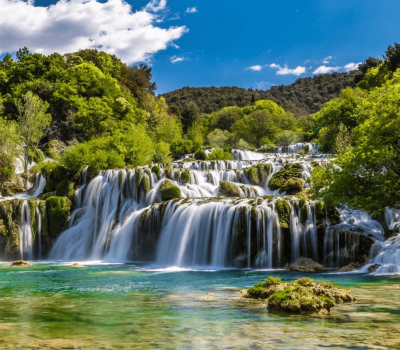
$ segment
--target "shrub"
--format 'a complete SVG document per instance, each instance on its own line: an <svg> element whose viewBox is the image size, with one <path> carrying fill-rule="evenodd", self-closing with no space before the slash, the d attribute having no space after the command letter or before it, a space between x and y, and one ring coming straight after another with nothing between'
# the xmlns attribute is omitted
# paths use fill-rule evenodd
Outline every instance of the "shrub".
<svg viewBox="0 0 400 350"><path fill-rule="evenodd" d="M217 149L210 153L210 154L208 157L209 160L232 160L233 158L233 156L228 152L223 152L225 151L221 149Z"/></svg>
<svg viewBox="0 0 400 350"><path fill-rule="evenodd" d="M6 154L0 154L0 181L5 181L10 180L13 175L15 172L15 167L13 161L13 157Z"/></svg>

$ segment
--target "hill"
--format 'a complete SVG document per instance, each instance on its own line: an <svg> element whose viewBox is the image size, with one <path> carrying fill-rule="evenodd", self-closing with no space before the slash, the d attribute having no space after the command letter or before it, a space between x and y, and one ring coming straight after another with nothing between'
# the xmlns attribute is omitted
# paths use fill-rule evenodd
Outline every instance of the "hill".
<svg viewBox="0 0 400 350"><path fill-rule="evenodd" d="M273 86L270 90L259 90L247 89L236 87L208 87L194 88L186 87L162 94L169 106L176 106L180 109L180 114L184 114L184 110L190 107L191 103L195 103L199 109L200 113L210 113L215 112L227 106L235 106L242 107L250 105L255 101L270 99L277 103L287 111L291 112L297 117L314 113L320 110L325 102L329 101L337 97L342 90L349 86L353 87L355 78L361 72L357 71L353 71L348 73L337 73L327 74L304 78L300 78L290 85Z"/></svg>

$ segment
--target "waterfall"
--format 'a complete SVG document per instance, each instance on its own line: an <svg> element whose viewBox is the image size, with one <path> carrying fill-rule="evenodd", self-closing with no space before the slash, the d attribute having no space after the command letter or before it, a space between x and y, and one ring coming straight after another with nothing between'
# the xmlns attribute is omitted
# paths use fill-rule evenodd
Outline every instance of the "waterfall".
<svg viewBox="0 0 400 350"><path fill-rule="evenodd" d="M37 226L38 244L38 257L40 261L42 258L42 219L40 210L39 205L38 205L36 209L37 222Z"/></svg>
<svg viewBox="0 0 400 350"><path fill-rule="evenodd" d="M24 201L21 209L20 232L19 236L20 244L20 258L30 260L33 258L33 238L31 224L31 214L30 207L27 201Z"/></svg>

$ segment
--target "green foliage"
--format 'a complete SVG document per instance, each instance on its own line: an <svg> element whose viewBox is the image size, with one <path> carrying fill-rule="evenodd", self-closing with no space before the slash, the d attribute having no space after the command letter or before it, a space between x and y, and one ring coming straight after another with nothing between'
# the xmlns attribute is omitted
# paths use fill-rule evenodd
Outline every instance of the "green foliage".
<svg viewBox="0 0 400 350"><path fill-rule="evenodd" d="M208 140L209 145L214 148L224 148L227 144L228 138L230 133L226 130L215 129L215 130L208 134L207 138Z"/></svg>
<svg viewBox="0 0 400 350"><path fill-rule="evenodd" d="M162 196L162 200L164 201L174 199L178 199L182 197L181 191L179 187L174 184L171 180L165 179L164 178L163 182L160 187L160 192Z"/></svg>
<svg viewBox="0 0 400 350"><path fill-rule="evenodd" d="M201 150L196 151L195 154L195 158L198 160L207 160L208 158L205 152L206 151L199 149Z"/></svg>
<svg viewBox="0 0 400 350"><path fill-rule="evenodd" d="M11 180L12 177L15 171L14 160L14 158L6 153L0 153L0 182L4 181Z"/></svg>
<svg viewBox="0 0 400 350"><path fill-rule="evenodd" d="M193 143L191 140L187 140L177 139L172 142L170 147L171 149L172 154L175 156L181 156L185 154L189 153L193 151Z"/></svg>
<svg viewBox="0 0 400 350"><path fill-rule="evenodd" d="M232 160L233 158L233 156L228 152L224 152L224 150L222 149L216 149L210 153L208 157L209 160Z"/></svg>
<svg viewBox="0 0 400 350"><path fill-rule="evenodd" d="M341 90L349 86L353 86L355 77L361 73L355 71L347 73L335 73L297 79L293 84L289 85L274 86L269 90L264 91L260 90L246 89L235 87L225 87L193 88L187 87L163 94L169 106L176 106L181 112L187 103L192 102L198 107L197 113L205 113L209 114L220 110L229 106L236 106L240 107L251 106L253 96L255 101L264 100L271 100L276 102L279 106L292 113L297 117L311 114L316 112L321 109L322 105L326 102L336 98ZM213 127L227 130L226 125L222 121ZM226 117L225 121L233 120ZM235 117L233 110L232 116Z"/></svg>
<svg viewBox="0 0 400 350"><path fill-rule="evenodd" d="M296 132L285 130L284 130L276 136L275 141L274 143L279 146L287 146L291 144L291 143L295 143L300 141L300 137L299 136Z"/></svg>
<svg viewBox="0 0 400 350"><path fill-rule="evenodd" d="M74 194L74 183L69 181L65 179L58 184L56 188L56 196L63 197L67 197L71 198Z"/></svg>
<svg viewBox="0 0 400 350"><path fill-rule="evenodd" d="M170 162L173 160L170 156L171 151L170 150L170 145L164 141L160 141L154 145L154 149L153 162L158 163L165 163Z"/></svg>
<svg viewBox="0 0 400 350"><path fill-rule="evenodd" d="M69 216L71 207L71 202L68 198L64 197L57 197L53 196L46 199L46 206L48 217L49 227L50 231L50 235L54 237L55 236L62 232L64 226Z"/></svg>
<svg viewBox="0 0 400 350"><path fill-rule="evenodd" d="M312 278L306 277L302 277L300 278L295 282L302 286L309 286L314 282Z"/></svg>
<svg viewBox="0 0 400 350"><path fill-rule="evenodd" d="M159 178L161 174L160 167L158 165L154 165L151 169L152 172L156 174L158 178Z"/></svg>

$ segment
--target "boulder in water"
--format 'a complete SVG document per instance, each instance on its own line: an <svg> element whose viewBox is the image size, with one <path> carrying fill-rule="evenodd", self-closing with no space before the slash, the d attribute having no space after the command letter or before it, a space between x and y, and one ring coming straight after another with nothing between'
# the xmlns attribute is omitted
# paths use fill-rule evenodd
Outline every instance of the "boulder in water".
<svg viewBox="0 0 400 350"><path fill-rule="evenodd" d="M328 269L322 265L309 258L301 258L297 260L297 261L290 265L289 269L292 271L309 272L327 271Z"/></svg>
<svg viewBox="0 0 400 350"><path fill-rule="evenodd" d="M349 289L334 285L329 282L314 282L312 278L303 277L292 283L283 283L280 278L270 277L263 282L256 284L251 288L247 292L243 297L247 298L262 299L268 299L268 311L282 311L299 313L304 314L329 314L333 306L337 303L352 302L356 299Z"/></svg>
<svg viewBox="0 0 400 350"><path fill-rule="evenodd" d="M371 273L376 271L381 265L376 263L372 265L371 264L368 268L368 271Z"/></svg>
<svg viewBox="0 0 400 350"><path fill-rule="evenodd" d="M159 188L162 198L163 201L165 201L173 199L178 199L182 197L181 191L179 187L175 185L172 181L168 179L164 179L162 183Z"/></svg>
<svg viewBox="0 0 400 350"><path fill-rule="evenodd" d="M280 170L272 175L268 185L270 189L274 191L279 189L279 193L286 192L286 194L291 195L296 194L303 191L304 189L305 182L302 177L302 169L300 163L294 163L292 164L287 164Z"/></svg>
<svg viewBox="0 0 400 350"><path fill-rule="evenodd" d="M239 197L240 195L239 187L236 184L221 180L219 183L219 187L218 192L219 196L228 197Z"/></svg>
<svg viewBox="0 0 400 350"><path fill-rule="evenodd" d="M244 172L249 181L252 185L263 186L268 177L268 176L272 171L272 165L268 163L266 164L260 164L244 169Z"/></svg>
<svg viewBox="0 0 400 350"><path fill-rule="evenodd" d="M83 265L78 263L75 263L70 266L68 267L73 268L82 268L87 267Z"/></svg>
<svg viewBox="0 0 400 350"><path fill-rule="evenodd" d="M345 266L344 266L337 271L339 272L347 272L352 271L359 267L360 266L353 263L351 263L349 264Z"/></svg>
<svg viewBox="0 0 400 350"><path fill-rule="evenodd" d="M23 260L17 260L13 262L12 262L10 266L32 266L29 263Z"/></svg>

